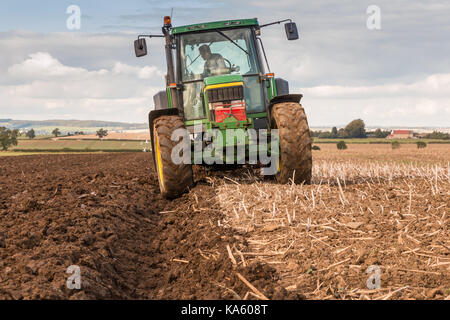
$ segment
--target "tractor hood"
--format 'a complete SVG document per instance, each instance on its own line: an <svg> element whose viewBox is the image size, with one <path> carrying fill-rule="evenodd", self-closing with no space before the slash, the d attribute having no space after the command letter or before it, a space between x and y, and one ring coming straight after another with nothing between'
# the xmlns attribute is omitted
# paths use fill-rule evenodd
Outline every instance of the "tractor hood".
<svg viewBox="0 0 450 320"><path fill-rule="evenodd" d="M205 87L213 85L217 85L236 82L242 82L244 78L240 75L217 75L219 76L214 76L208 77L204 79Z"/></svg>

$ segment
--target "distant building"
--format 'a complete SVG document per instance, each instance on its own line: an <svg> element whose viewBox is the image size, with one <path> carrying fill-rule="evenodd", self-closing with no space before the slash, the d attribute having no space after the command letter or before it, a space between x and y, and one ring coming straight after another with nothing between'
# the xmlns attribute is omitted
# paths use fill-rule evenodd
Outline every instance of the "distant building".
<svg viewBox="0 0 450 320"><path fill-rule="evenodd" d="M414 138L415 136L413 131L409 130L392 130L391 134L385 138L388 139L407 139Z"/></svg>
<svg viewBox="0 0 450 320"><path fill-rule="evenodd" d="M423 132L421 133L414 134L416 135L414 136L420 139L422 139L426 137L429 133Z"/></svg>

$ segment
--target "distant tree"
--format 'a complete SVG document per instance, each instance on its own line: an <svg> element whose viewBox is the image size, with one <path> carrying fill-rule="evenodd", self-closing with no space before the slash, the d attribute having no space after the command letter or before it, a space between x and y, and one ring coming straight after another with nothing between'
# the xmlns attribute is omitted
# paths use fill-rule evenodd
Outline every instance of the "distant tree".
<svg viewBox="0 0 450 320"><path fill-rule="evenodd" d="M344 129L346 132L348 137L351 138L364 138L366 137L365 124L363 120L359 119L351 121Z"/></svg>
<svg viewBox="0 0 450 320"><path fill-rule="evenodd" d="M19 130L16 129L14 130L7 129L6 127L0 127L0 144L2 148L2 150L6 151L11 146L17 146L18 143L17 138L19 134Z"/></svg>
<svg viewBox="0 0 450 320"><path fill-rule="evenodd" d="M100 129L96 132L96 135L101 139L107 136L108 134L108 130L106 130L102 128Z"/></svg>
<svg viewBox="0 0 450 320"><path fill-rule="evenodd" d="M313 147L312 145L312 150L315 150L320 151L321 150L319 146L315 145Z"/></svg>
<svg viewBox="0 0 450 320"><path fill-rule="evenodd" d="M343 150L347 149L347 145L346 145L345 141L340 141L337 143L337 147L339 150Z"/></svg>
<svg viewBox="0 0 450 320"><path fill-rule="evenodd" d="M416 144L418 149L426 148L427 147L427 143L423 141L417 141Z"/></svg>
<svg viewBox="0 0 450 320"><path fill-rule="evenodd" d="M333 138L331 133L327 131L323 131L325 132L321 132L318 137L322 139L326 139Z"/></svg>
<svg viewBox="0 0 450 320"><path fill-rule="evenodd" d="M35 133L34 129L30 129L30 130L26 132L26 136L31 139L34 139L35 137Z"/></svg>
<svg viewBox="0 0 450 320"><path fill-rule="evenodd" d="M336 127L333 127L331 131L331 134L332 138L337 138L338 136L338 131Z"/></svg>
<svg viewBox="0 0 450 320"><path fill-rule="evenodd" d="M424 138L429 139L435 139L448 140L450 139L450 135L449 133L445 133L437 131L432 131L434 132L425 135Z"/></svg>
<svg viewBox="0 0 450 320"><path fill-rule="evenodd" d="M391 133L388 131L382 131L382 130L378 128L379 129L376 129L374 133L376 138L385 138Z"/></svg>
<svg viewBox="0 0 450 320"><path fill-rule="evenodd" d="M55 128L52 132L52 133L55 137L59 137L57 136L61 134L61 133L59 129L60 128Z"/></svg>
<svg viewBox="0 0 450 320"><path fill-rule="evenodd" d="M310 130L310 136L313 137L319 137L319 136L321 132L322 131L314 131Z"/></svg>
<svg viewBox="0 0 450 320"><path fill-rule="evenodd" d="M401 145L400 144L398 141L393 141L391 144L391 146L393 150L395 149L399 149Z"/></svg>
<svg viewBox="0 0 450 320"><path fill-rule="evenodd" d="M339 128L338 135L337 137L340 138L347 138L349 137L348 134L345 129L341 128L340 130Z"/></svg>

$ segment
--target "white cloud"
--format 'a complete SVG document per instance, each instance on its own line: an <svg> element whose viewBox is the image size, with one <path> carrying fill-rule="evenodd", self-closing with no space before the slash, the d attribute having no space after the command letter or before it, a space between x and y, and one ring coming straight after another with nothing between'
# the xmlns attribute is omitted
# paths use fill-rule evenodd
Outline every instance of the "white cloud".
<svg viewBox="0 0 450 320"><path fill-rule="evenodd" d="M330 98L336 99L341 98L352 98L373 97L396 96L421 96L428 95L450 97L450 73L448 74L437 74L431 75L422 80L410 84L400 83L396 83L383 85L369 86L319 86L306 88L302 89L305 93L315 97Z"/></svg>
<svg viewBox="0 0 450 320"><path fill-rule="evenodd" d="M81 119L100 119L145 122L148 112L153 104L152 97L162 87L158 87L164 73L154 66L146 66L142 67L129 65L119 61L115 62L110 69L88 70L83 68L67 66L48 53L44 52L38 52L29 55L27 59L8 68L8 73L10 77L23 79L23 82L15 85L0 85L0 100L4 106L12 106L6 110L2 107L0 115L15 118L21 118L20 114L29 114L31 109L36 116L32 117L41 119L48 118L50 113L64 115L70 113Z"/></svg>
<svg viewBox="0 0 450 320"><path fill-rule="evenodd" d="M163 77L164 73L160 71L157 67L153 66L146 66L142 68L134 66L132 66L119 62L117 62L114 66L112 70L113 73L119 75L121 74L126 75L132 75L136 76L140 79L149 79L157 77Z"/></svg>
<svg viewBox="0 0 450 320"><path fill-rule="evenodd" d="M9 75L13 77L26 78L32 78L32 79L48 77L58 77L79 76L86 72L86 70L81 68L77 68L65 66L61 64L58 60L52 57L49 53L43 52L38 52L36 53L30 54L29 58L22 62L18 64L11 66L8 70Z"/></svg>

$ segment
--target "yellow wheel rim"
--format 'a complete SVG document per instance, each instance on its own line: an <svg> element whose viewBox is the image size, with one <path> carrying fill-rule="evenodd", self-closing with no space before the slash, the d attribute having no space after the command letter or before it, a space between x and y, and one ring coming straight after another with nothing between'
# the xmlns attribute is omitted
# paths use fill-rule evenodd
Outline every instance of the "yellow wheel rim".
<svg viewBox="0 0 450 320"><path fill-rule="evenodd" d="M163 168L162 163L160 150L159 141L157 134L155 132L155 139L156 157L157 167L158 175L162 191L166 189L165 188L163 176Z"/></svg>

